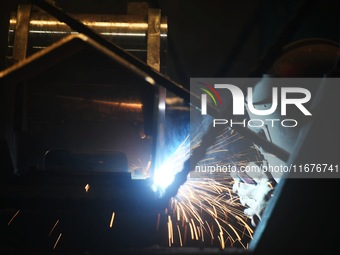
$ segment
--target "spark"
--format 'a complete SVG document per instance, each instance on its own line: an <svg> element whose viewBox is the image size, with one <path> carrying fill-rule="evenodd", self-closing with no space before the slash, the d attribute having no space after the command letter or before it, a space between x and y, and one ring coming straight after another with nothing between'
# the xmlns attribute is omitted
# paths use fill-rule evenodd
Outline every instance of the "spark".
<svg viewBox="0 0 340 255"><path fill-rule="evenodd" d="M225 245L223 237L223 232L220 232L219 237L218 235L218 239L221 245L221 246L222 251L225 247Z"/></svg>
<svg viewBox="0 0 340 255"><path fill-rule="evenodd" d="M168 234L169 244L169 248L173 243L174 238L173 234L173 230L171 217L172 216L168 215Z"/></svg>
<svg viewBox="0 0 340 255"><path fill-rule="evenodd" d="M157 218L156 230L159 230L160 222L161 215L162 214L158 213Z"/></svg>
<svg viewBox="0 0 340 255"><path fill-rule="evenodd" d="M213 232L209 225L207 221L205 221L205 222L208 227L211 237L212 241L214 238Z"/></svg>
<svg viewBox="0 0 340 255"><path fill-rule="evenodd" d="M90 187L90 185L88 184L86 184L84 190L85 188L86 193L89 191Z"/></svg>
<svg viewBox="0 0 340 255"><path fill-rule="evenodd" d="M204 242L204 236L203 227L201 223L200 228L200 232L202 236L202 242Z"/></svg>
<svg viewBox="0 0 340 255"><path fill-rule="evenodd" d="M237 237L238 240L241 240L241 238L235 229L232 225L228 223L228 225L233 231Z"/></svg>
<svg viewBox="0 0 340 255"><path fill-rule="evenodd" d="M274 189L274 187L271 182L267 182L268 186L272 189Z"/></svg>
<svg viewBox="0 0 340 255"><path fill-rule="evenodd" d="M8 227L19 213L21 211L19 210L18 210L13 216L8 223Z"/></svg>
<svg viewBox="0 0 340 255"><path fill-rule="evenodd" d="M184 234L180 235L184 242L172 243L172 246L181 245L191 245L196 242L208 243L212 246L219 245L221 249L225 249L226 245L233 246L239 245L245 249L248 247L248 243L253 237L253 227L248 224L249 219L244 212L245 206L241 204L239 196L233 191L234 177L229 173L216 173L212 174L206 173L196 176L193 168L187 178L187 180L179 189L176 196L172 197L169 203L169 208L170 212L174 217L178 232L180 234L180 229L184 229ZM210 146L207 150L204 157L196 164L207 165L234 166L238 169L252 162L256 163L262 160L258 148L230 128L226 128L217 138L215 143ZM189 159L192 150L196 149L200 143L207 126L203 123L196 127L197 131L190 134L192 138L186 137L183 141L179 143L177 148L159 168L155 167L155 173L154 184L158 190L164 191L171 183L175 175L182 170L185 162ZM161 181L168 181L165 185ZM203 234L207 234L205 239ZM168 227L170 229L169 220Z"/></svg>
<svg viewBox="0 0 340 255"><path fill-rule="evenodd" d="M186 244L188 229L188 225L185 225L184 228L184 244Z"/></svg>
<svg viewBox="0 0 340 255"><path fill-rule="evenodd" d="M191 235L191 239L193 240L194 239L194 235L193 228L191 222L189 222L190 231Z"/></svg>
<svg viewBox="0 0 340 255"><path fill-rule="evenodd" d="M179 238L180 245L182 248L183 245L182 240L181 233L179 225L177 225L177 227Z"/></svg>
<svg viewBox="0 0 340 255"><path fill-rule="evenodd" d="M177 221L180 221L180 213L178 204L176 202L176 206L177 216L176 214L177 218Z"/></svg>
<svg viewBox="0 0 340 255"><path fill-rule="evenodd" d="M191 219L193 231L195 235L195 238L196 240L200 239L198 238L198 234L196 229L195 222L194 223L193 219Z"/></svg>
<svg viewBox="0 0 340 255"><path fill-rule="evenodd" d="M111 218L110 222L109 227L112 228L114 221L115 216L115 212L112 212Z"/></svg>
<svg viewBox="0 0 340 255"><path fill-rule="evenodd" d="M172 233L171 228L172 226L171 217L172 216L168 215L167 227L168 231L168 246L171 247L172 242L173 244L172 239Z"/></svg>
<svg viewBox="0 0 340 255"><path fill-rule="evenodd" d="M58 243L62 235L62 233L60 233L53 247L54 251L55 250Z"/></svg>
<svg viewBox="0 0 340 255"><path fill-rule="evenodd" d="M58 224L59 222L59 220L56 221L56 222L49 233L49 235L50 237L52 233Z"/></svg>
<svg viewBox="0 0 340 255"><path fill-rule="evenodd" d="M210 241L210 239L212 244L216 234L218 238L221 248L225 248L226 236L232 243L237 241L242 242L243 239L252 239L253 229L247 223L247 218L243 212L243 208L231 191L233 182L231 178L222 180L204 179L188 179L186 183L180 188L176 196L170 200L170 208L173 212L178 223L177 227L184 227L189 226L191 240L200 240L201 242ZM205 240L204 236L205 232L209 235L209 239ZM209 217L215 223L209 225ZM217 227L217 232L214 231L214 225ZM184 233L184 241L186 238L186 233Z"/></svg>

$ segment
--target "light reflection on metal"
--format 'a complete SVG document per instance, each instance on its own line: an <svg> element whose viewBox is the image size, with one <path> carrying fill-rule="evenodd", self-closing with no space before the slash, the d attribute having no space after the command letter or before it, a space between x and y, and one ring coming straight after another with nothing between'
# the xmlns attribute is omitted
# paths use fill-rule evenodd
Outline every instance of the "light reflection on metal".
<svg viewBox="0 0 340 255"><path fill-rule="evenodd" d="M153 85L157 84L156 83L154 79L148 76L144 78L146 79L145 80L149 83Z"/></svg>
<svg viewBox="0 0 340 255"><path fill-rule="evenodd" d="M78 34L77 32L73 32L59 31L55 31L39 30L30 30L29 33L42 34Z"/></svg>
<svg viewBox="0 0 340 255"><path fill-rule="evenodd" d="M135 23L115 22L104 22L88 21L84 21L83 23L88 26L101 27L118 27L123 28L121 27L127 28L125 27L132 28L140 28L145 29L149 26L148 25L147 23ZM31 20L30 23L32 25L39 25L41 26L46 25L55 26L62 25L66 25L62 22L49 20Z"/></svg>
<svg viewBox="0 0 340 255"><path fill-rule="evenodd" d="M141 103L135 102L137 103L131 102L119 102L115 101L97 100L90 100L83 98L77 97L73 97L56 95L57 98L72 100L79 101L85 101L99 104L111 106L116 107L121 110L131 111L136 112L141 112L142 110L143 104Z"/></svg>
<svg viewBox="0 0 340 255"><path fill-rule="evenodd" d="M131 103L119 102L115 102L99 100L92 100L92 102L97 103L108 105L116 106L116 107L132 111L133 110L138 112L142 110L142 106L144 106L140 103Z"/></svg>
<svg viewBox="0 0 340 255"><path fill-rule="evenodd" d="M112 29L117 28L127 28L131 30L136 29L143 29L148 30L148 23L128 23L106 22L84 22L85 25L97 27L104 27ZM33 20L31 20L29 25L46 26L66 26L64 23L56 21ZM72 31L49 30L30 30L29 33L46 34L78 34L78 32ZM142 33L134 32L136 33L122 32L99 32L103 35L124 36L129 36L146 37L146 32ZM11 19L10 22L11 25L16 25L17 23L16 19ZM161 29L167 29L167 24L161 24ZM167 33L164 32L159 35L162 37L167 37ZM10 33L14 32L14 29L9 29Z"/></svg>
<svg viewBox="0 0 340 255"><path fill-rule="evenodd" d="M145 57L149 30L148 16L140 14L136 15L113 15L81 14L71 14L77 20L78 20L89 28L108 40L117 43L118 45L142 60L145 61ZM29 42L27 46L27 54L30 55L40 49L46 47L68 35L75 34L79 32L72 29L64 23L57 20L46 13L35 10L32 13L27 23ZM17 12L13 12L10 19L8 45L10 56L15 38L16 28L18 24L18 18L21 14ZM166 42L168 26L166 17L160 17L159 31L162 39L161 46L161 51L162 58L165 58L166 48Z"/></svg>
<svg viewBox="0 0 340 255"><path fill-rule="evenodd" d="M147 29L148 27L148 23L143 23L123 22L105 22L87 21L82 22L86 25L90 26L99 27L109 27L114 28L112 27L126 28L130 28ZM30 20L30 24L32 25L36 25L45 26L43 25L52 26L65 25L65 23L59 21L51 20ZM159 26L163 29L167 29L168 27L167 23L163 23ZM17 22L17 20L12 18L11 20L10 18L10 24L15 25Z"/></svg>
<svg viewBox="0 0 340 255"><path fill-rule="evenodd" d="M144 33L125 33L109 32L104 32L99 34L106 35L122 36L131 36L146 37L146 34Z"/></svg>

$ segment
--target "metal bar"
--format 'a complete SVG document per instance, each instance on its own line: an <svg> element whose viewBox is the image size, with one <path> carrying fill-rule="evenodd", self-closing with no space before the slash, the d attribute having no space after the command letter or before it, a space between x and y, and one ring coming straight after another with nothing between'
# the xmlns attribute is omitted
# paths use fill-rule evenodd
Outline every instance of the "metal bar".
<svg viewBox="0 0 340 255"><path fill-rule="evenodd" d="M23 4L18 6L17 19L15 31L14 36L13 56L14 60L19 61L25 58L26 56L28 42L29 30L29 24L32 6L27 4Z"/></svg>
<svg viewBox="0 0 340 255"><path fill-rule="evenodd" d="M161 14L159 9L149 9L148 16L148 24L147 45L147 64L159 72L160 70L160 22Z"/></svg>
<svg viewBox="0 0 340 255"><path fill-rule="evenodd" d="M89 28L85 25L74 19L65 13L54 6L42 0L31 0L31 2L52 15L61 21L66 23L68 25L74 30L84 34L93 40L105 47L110 51L125 59L127 61L136 67L140 69L148 75L145 79L149 79L152 78L157 84L161 84L163 86L188 102L190 101L190 93L188 89L177 83L169 79L169 78L153 69L144 62L140 60L131 54L115 44L107 40Z"/></svg>
<svg viewBox="0 0 340 255"><path fill-rule="evenodd" d="M148 26L147 15L108 15L86 14L72 14L73 17L93 30L108 40L116 43L127 51L130 52L144 61L146 60L147 36ZM27 56L46 47L68 35L79 33L73 30L66 24L58 20L47 13L37 10L37 11L32 12L29 22ZM14 36L17 32L16 28L19 22L17 16L22 14L20 10L11 14L9 31L8 36L8 53L10 56L14 46ZM167 24L166 17L161 17L160 25L161 41L167 41ZM165 56L165 43L162 43L161 53Z"/></svg>
<svg viewBox="0 0 340 255"><path fill-rule="evenodd" d="M165 121L166 99L166 89L158 84L155 88L154 108L153 125L154 132L153 137L154 136L152 157L153 157L151 172L153 174L155 167L157 167L163 162L162 155L165 145ZM148 9L148 22L147 45L147 64L159 72L160 70L160 60L161 62L160 53L161 48L160 45L161 33L160 29L161 21L161 11L158 9Z"/></svg>

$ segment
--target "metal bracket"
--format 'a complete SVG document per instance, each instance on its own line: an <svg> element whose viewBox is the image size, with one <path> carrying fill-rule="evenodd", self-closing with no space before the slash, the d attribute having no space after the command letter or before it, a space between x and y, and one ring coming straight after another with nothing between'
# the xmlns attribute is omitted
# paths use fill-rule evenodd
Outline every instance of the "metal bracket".
<svg viewBox="0 0 340 255"><path fill-rule="evenodd" d="M152 155L153 159L153 166L151 171L153 172L155 167L159 167L159 166L163 160L162 155L162 151L164 151L165 143L165 128L166 92L166 88L163 87L157 84L155 87L154 116L153 123L154 134L153 143L153 151ZM154 69L159 72L160 70L160 33L161 11L158 9L148 9L148 22L147 45L147 64Z"/></svg>
<svg viewBox="0 0 340 255"><path fill-rule="evenodd" d="M28 44L29 28L32 5L28 4L23 4L18 6L17 19L16 27L15 29L14 40L13 57L15 61L19 61L25 58L26 58L27 46Z"/></svg>

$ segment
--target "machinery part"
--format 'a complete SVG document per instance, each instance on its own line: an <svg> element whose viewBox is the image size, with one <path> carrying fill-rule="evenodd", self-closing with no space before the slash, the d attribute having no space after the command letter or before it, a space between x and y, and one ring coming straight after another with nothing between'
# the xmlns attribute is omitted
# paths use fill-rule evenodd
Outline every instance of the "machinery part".
<svg viewBox="0 0 340 255"><path fill-rule="evenodd" d="M79 33L73 30L69 26L44 12L36 9L29 11L30 5L19 5L18 11L11 14L9 32L9 37L8 44L9 50L8 56L13 55L15 61L21 59L16 55L27 47L27 54L30 55L46 47L68 35ZM70 15L78 20L108 40L113 42L144 61L151 56L146 52L151 49L148 44L154 35L149 33L156 28L150 26L148 19L148 14L144 15L139 14L117 15L76 14ZM155 59L158 57L162 60L157 64L165 63L167 34L167 17L161 17L159 12L157 18L159 23L157 28L160 39L157 47L152 51ZM154 55L157 50L159 48L158 56ZM161 69L163 71L166 69L164 64Z"/></svg>
<svg viewBox="0 0 340 255"><path fill-rule="evenodd" d="M156 91L154 100L155 100L154 108L153 125L153 130L156 130L154 141L153 143L152 166L151 172L154 172L154 170L163 160L161 156L165 146L165 125L166 97L166 89L158 84L155 88ZM161 56L160 55L161 29L161 15L160 10L156 9L149 9L148 14L148 23L147 58L147 64L155 70L160 71Z"/></svg>
<svg viewBox="0 0 340 255"><path fill-rule="evenodd" d="M13 50L13 57L15 61L23 60L26 56L28 43L29 31L29 27L26 25L29 23L31 12L32 6L30 5L19 5L18 10L18 14L17 19L15 23L15 31L14 29L12 30L15 35L14 34Z"/></svg>
<svg viewBox="0 0 340 255"><path fill-rule="evenodd" d="M153 68L158 71L160 71L160 68L161 58L160 56L161 48L162 25L165 26L162 24L161 17L161 13L159 9L149 9L148 14L148 26L147 51L147 64ZM164 36L164 31L163 34Z"/></svg>

